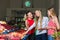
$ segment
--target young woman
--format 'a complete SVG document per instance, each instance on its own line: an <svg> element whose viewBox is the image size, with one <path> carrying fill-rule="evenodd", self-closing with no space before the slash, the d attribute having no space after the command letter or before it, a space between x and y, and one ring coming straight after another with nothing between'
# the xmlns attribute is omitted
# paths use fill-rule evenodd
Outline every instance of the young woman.
<svg viewBox="0 0 60 40"><path fill-rule="evenodd" d="M49 20L47 30L48 28L48 40L54 40L53 36L54 34L54 32L55 34L57 30L55 29L59 29L59 25L58 20L55 13L54 8L50 8L52 9L48 9L48 14Z"/></svg>
<svg viewBox="0 0 60 40"><path fill-rule="evenodd" d="M29 29L23 34L26 34L35 27L35 32L36 30L35 34L36 36L35 40L47 40L47 30L39 30L42 28L46 28L46 27L48 23L48 18L46 17L42 17L41 11L40 10L36 10L35 12L36 20L30 28L29 26Z"/></svg>
<svg viewBox="0 0 60 40"><path fill-rule="evenodd" d="M28 11L25 15L26 20L25 23L27 29L29 29L30 26L34 23L33 16L32 12ZM24 37L22 40L28 40L26 39L33 40L33 38L31 38L34 32L34 28L28 32Z"/></svg>

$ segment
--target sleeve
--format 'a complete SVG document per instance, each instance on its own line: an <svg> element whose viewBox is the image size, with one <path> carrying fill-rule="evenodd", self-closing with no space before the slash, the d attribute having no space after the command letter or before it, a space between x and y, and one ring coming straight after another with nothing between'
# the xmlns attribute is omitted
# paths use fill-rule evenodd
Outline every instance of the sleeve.
<svg viewBox="0 0 60 40"><path fill-rule="evenodd" d="M35 21L32 26L31 25L27 31L27 33L31 30L36 26Z"/></svg>
<svg viewBox="0 0 60 40"><path fill-rule="evenodd" d="M48 17L46 17L45 22L45 27L49 26L48 25L48 21L49 21Z"/></svg>

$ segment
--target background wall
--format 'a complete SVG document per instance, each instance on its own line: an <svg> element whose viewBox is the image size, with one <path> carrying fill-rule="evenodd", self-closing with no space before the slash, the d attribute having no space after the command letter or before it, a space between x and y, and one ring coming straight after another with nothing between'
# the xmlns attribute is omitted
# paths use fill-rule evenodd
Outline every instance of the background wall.
<svg viewBox="0 0 60 40"><path fill-rule="evenodd" d="M10 0L10 8L21 8L22 6L22 0Z"/></svg>
<svg viewBox="0 0 60 40"><path fill-rule="evenodd" d="M58 14L59 18L59 22L60 20L60 0L59 1L59 16Z"/></svg>
<svg viewBox="0 0 60 40"><path fill-rule="evenodd" d="M6 14L6 9L10 7L10 0L0 0L0 19L4 17Z"/></svg>
<svg viewBox="0 0 60 40"><path fill-rule="evenodd" d="M24 2L28 0L0 0L0 19L5 17L7 12L7 8L25 8ZM46 9L54 4L54 7L57 13L58 16L58 14L59 2L59 0L30 0L32 4L31 7L32 8L45 8ZM9 14L9 13L8 12L8 14Z"/></svg>

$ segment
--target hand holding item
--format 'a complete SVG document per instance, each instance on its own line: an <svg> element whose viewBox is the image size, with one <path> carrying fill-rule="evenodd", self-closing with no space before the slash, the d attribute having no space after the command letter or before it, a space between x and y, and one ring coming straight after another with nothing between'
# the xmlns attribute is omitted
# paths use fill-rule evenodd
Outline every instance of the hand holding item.
<svg viewBox="0 0 60 40"><path fill-rule="evenodd" d="M27 33L28 32L24 32L23 35L26 35Z"/></svg>
<svg viewBox="0 0 60 40"><path fill-rule="evenodd" d="M42 30L41 26L39 29L38 27L38 30Z"/></svg>
<svg viewBox="0 0 60 40"><path fill-rule="evenodd" d="M38 30L46 30L51 28L52 27L47 27L43 28L39 27L41 28L38 28Z"/></svg>
<svg viewBox="0 0 60 40"><path fill-rule="evenodd" d="M47 28L40 28L42 27L38 28L38 30L47 30Z"/></svg>
<svg viewBox="0 0 60 40"><path fill-rule="evenodd" d="M51 29L51 27L46 27L47 29Z"/></svg>
<svg viewBox="0 0 60 40"><path fill-rule="evenodd" d="M50 26L46 28L48 29L52 29L56 30L56 27L52 26L53 27Z"/></svg>
<svg viewBox="0 0 60 40"><path fill-rule="evenodd" d="M25 32L21 35L21 38L22 40L27 33Z"/></svg>

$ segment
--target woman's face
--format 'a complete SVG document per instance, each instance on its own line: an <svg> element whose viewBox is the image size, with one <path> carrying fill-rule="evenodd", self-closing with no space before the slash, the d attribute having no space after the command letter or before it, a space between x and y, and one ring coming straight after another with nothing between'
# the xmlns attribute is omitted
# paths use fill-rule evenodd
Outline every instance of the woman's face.
<svg viewBox="0 0 60 40"><path fill-rule="evenodd" d="M28 15L28 18L33 18L33 14L30 12L26 15Z"/></svg>
<svg viewBox="0 0 60 40"><path fill-rule="evenodd" d="M36 11L35 14L35 16L40 17L41 13L42 12Z"/></svg>
<svg viewBox="0 0 60 40"><path fill-rule="evenodd" d="M52 11L48 10L48 16L51 16L51 12Z"/></svg>

